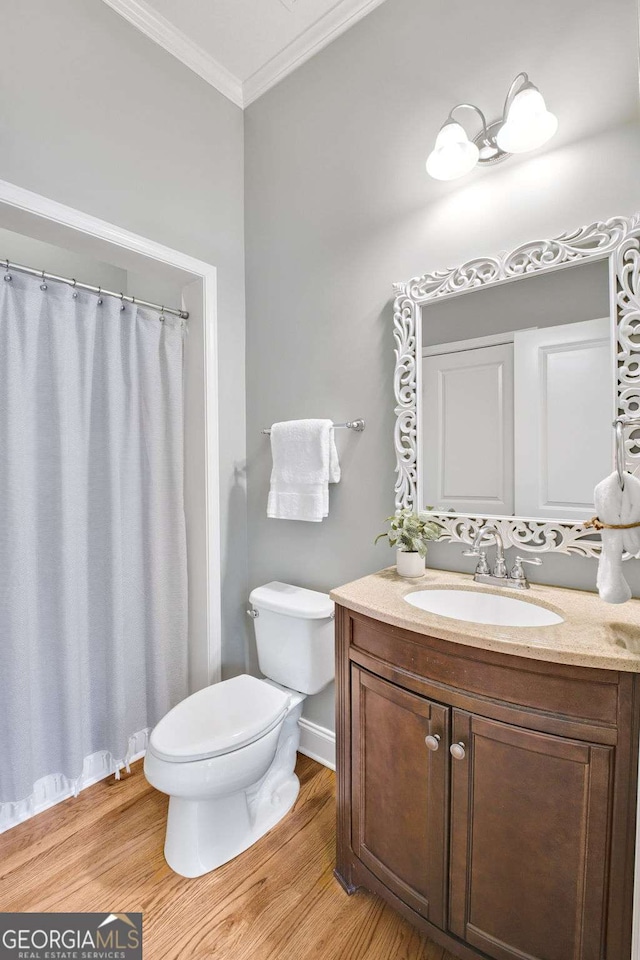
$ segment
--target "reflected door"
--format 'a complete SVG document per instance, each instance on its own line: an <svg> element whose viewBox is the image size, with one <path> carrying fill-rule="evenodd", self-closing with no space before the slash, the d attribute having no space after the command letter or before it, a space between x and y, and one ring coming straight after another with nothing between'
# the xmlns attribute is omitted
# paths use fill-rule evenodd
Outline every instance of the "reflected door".
<svg viewBox="0 0 640 960"><path fill-rule="evenodd" d="M611 359L611 325L609 317L514 333L515 415L515 512L517 516L543 517L553 519L582 520L593 516L593 487L612 470L613 369Z"/></svg>
<svg viewBox="0 0 640 960"><path fill-rule="evenodd" d="M468 349L461 344L459 350L452 352L453 343L446 353L424 356L423 361L422 448L424 485L423 490L423 505L470 514L509 515L514 514L513 473L513 344L504 344Z"/></svg>

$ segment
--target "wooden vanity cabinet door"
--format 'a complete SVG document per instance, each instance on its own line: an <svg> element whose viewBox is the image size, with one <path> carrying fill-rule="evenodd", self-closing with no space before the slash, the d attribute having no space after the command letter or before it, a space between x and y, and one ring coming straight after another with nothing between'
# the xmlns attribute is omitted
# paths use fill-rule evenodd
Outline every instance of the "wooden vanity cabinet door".
<svg viewBox="0 0 640 960"><path fill-rule="evenodd" d="M448 748L449 708L402 689L352 665L352 846L355 854L390 890L427 920L441 928L445 925L446 865L448 834ZM426 736L440 737L436 751L427 748Z"/></svg>
<svg viewBox="0 0 640 960"><path fill-rule="evenodd" d="M604 955L611 801L614 748L540 733L453 710L452 743L463 742L465 757L451 760L451 841L449 931L497 960L601 960Z"/></svg>

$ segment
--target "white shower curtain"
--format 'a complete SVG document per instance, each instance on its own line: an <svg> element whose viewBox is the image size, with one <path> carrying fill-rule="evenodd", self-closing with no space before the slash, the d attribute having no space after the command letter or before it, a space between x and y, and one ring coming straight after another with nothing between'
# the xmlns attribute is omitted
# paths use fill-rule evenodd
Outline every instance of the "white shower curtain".
<svg viewBox="0 0 640 960"><path fill-rule="evenodd" d="M101 304L95 296L51 281L47 284L16 271L0 280L0 798L0 814L31 797L37 780L54 774L78 785L85 758L102 750L116 763L126 761L132 735L148 729L187 692L186 542L183 503L182 324L159 315L106 296Z"/></svg>

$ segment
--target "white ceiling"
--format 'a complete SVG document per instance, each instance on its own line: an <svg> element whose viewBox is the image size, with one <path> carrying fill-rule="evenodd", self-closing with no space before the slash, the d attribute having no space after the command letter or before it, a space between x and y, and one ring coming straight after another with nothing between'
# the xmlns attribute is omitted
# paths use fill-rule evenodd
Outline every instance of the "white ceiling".
<svg viewBox="0 0 640 960"><path fill-rule="evenodd" d="M104 0L107 4L240 106L246 106L385 0Z"/></svg>
<svg viewBox="0 0 640 960"><path fill-rule="evenodd" d="M406 19L404 28L424 36L424 56L419 65L430 104L443 114L439 125L453 103L471 98L497 117L509 81L518 70L527 69L556 112L562 112L561 134L573 139L624 120L638 112L638 23L637 0L536 0L535 8L512 0L486 0L481 10L469 0L416 0L414 9L408 0L391 0L387 13ZM107 4L241 107L246 106L386 0L104 0ZM383 57L398 57L390 35L390 49L380 50Z"/></svg>

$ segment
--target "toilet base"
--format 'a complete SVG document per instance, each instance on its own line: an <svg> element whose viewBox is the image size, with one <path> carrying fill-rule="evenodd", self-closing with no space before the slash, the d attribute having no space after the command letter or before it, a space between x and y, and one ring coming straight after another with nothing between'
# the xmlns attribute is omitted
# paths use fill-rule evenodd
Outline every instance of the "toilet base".
<svg viewBox="0 0 640 960"><path fill-rule="evenodd" d="M274 759L266 774L259 782L244 790L211 799L188 799L174 796L170 797L164 853L166 861L173 871L185 877L194 878L209 872L231 860L250 847L270 830L291 810L298 796L300 784L294 772L300 736L298 721L302 711L302 702L290 710L282 726Z"/></svg>

